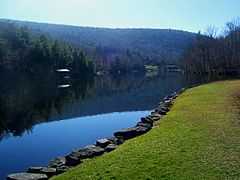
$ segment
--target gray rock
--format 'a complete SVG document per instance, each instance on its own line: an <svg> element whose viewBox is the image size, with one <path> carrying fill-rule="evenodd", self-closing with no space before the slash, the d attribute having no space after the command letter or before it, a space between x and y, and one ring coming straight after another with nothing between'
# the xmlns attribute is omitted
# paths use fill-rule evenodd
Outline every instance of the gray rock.
<svg viewBox="0 0 240 180"><path fill-rule="evenodd" d="M170 108L165 106L159 106L158 109L161 110L168 112L170 111Z"/></svg>
<svg viewBox="0 0 240 180"><path fill-rule="evenodd" d="M172 98L169 96L167 96L162 100L166 101L170 100L171 102Z"/></svg>
<svg viewBox="0 0 240 180"><path fill-rule="evenodd" d="M160 120L162 117L159 113L158 116L151 115L147 116L154 122ZM153 123L152 122L152 124L153 124Z"/></svg>
<svg viewBox="0 0 240 180"><path fill-rule="evenodd" d="M97 140L96 143L97 146L104 148L108 145L112 143L111 142L109 139L104 138L104 139Z"/></svg>
<svg viewBox="0 0 240 180"><path fill-rule="evenodd" d="M156 112L161 115L166 115L167 113L168 112L161 109L156 109Z"/></svg>
<svg viewBox="0 0 240 180"><path fill-rule="evenodd" d="M47 175L43 174L26 173L15 173L17 174L12 174L8 175L7 180L46 180L48 179Z"/></svg>
<svg viewBox="0 0 240 180"><path fill-rule="evenodd" d="M57 171L56 168L51 168L45 167L39 172L42 174L46 174L48 177L49 178L55 175L57 175Z"/></svg>
<svg viewBox="0 0 240 180"><path fill-rule="evenodd" d="M177 92L175 92L170 95L173 99L176 99L178 96Z"/></svg>
<svg viewBox="0 0 240 180"><path fill-rule="evenodd" d="M90 158L92 157L101 155L105 152L103 148L93 145L88 145L90 146L86 146L85 148L79 150L78 152L79 152L81 156L79 157L84 158Z"/></svg>
<svg viewBox="0 0 240 180"><path fill-rule="evenodd" d="M143 117L142 119L141 117L141 122L146 123L153 125L153 121L154 122L152 118L148 117Z"/></svg>
<svg viewBox="0 0 240 180"><path fill-rule="evenodd" d="M109 144L105 149L106 152L110 152L116 149L117 149L118 145L114 144Z"/></svg>
<svg viewBox="0 0 240 180"><path fill-rule="evenodd" d="M64 157L59 157L55 159L50 161L48 166L53 168L62 167L60 166L65 166L66 164L66 158Z"/></svg>
<svg viewBox="0 0 240 180"><path fill-rule="evenodd" d="M57 174L61 174L66 172L71 168L67 166L63 166L55 168L57 169Z"/></svg>
<svg viewBox="0 0 240 180"><path fill-rule="evenodd" d="M113 138L109 138L109 139L112 143L113 144L120 145L124 143L124 139L120 137L111 137Z"/></svg>
<svg viewBox="0 0 240 180"><path fill-rule="evenodd" d="M124 139L130 139L143 134L149 131L150 129L146 127L140 126L136 126L136 127L124 129L114 133L114 136L117 137L122 137Z"/></svg>
<svg viewBox="0 0 240 180"><path fill-rule="evenodd" d="M70 155L66 156L67 164L67 165L72 166L74 166L80 163L82 159L92 158L96 156L102 155L105 151L104 149L98 146L92 145L88 146L84 147L86 148L80 149L71 153Z"/></svg>
<svg viewBox="0 0 240 180"><path fill-rule="evenodd" d="M137 127L133 127L135 128L131 128L123 129L119 131L114 133L114 136L119 137L121 137L125 139L129 139L134 137L137 136L136 133Z"/></svg>
<svg viewBox="0 0 240 180"><path fill-rule="evenodd" d="M29 168L28 168L27 172L30 173L40 173L41 171L44 167L31 167Z"/></svg>
<svg viewBox="0 0 240 180"><path fill-rule="evenodd" d="M140 122L138 122L136 126L140 126L145 127L151 129L152 128L152 124Z"/></svg>
<svg viewBox="0 0 240 180"><path fill-rule="evenodd" d="M164 106L164 102L162 101L158 104L160 106Z"/></svg>
<svg viewBox="0 0 240 180"><path fill-rule="evenodd" d="M156 110L150 113L152 114L150 116L154 118L160 118L158 119L162 118L162 114L161 116L157 111L156 113Z"/></svg>
<svg viewBox="0 0 240 180"><path fill-rule="evenodd" d="M175 92L169 95L164 98L164 101L168 100L172 100L171 101L174 99L176 99L177 95L177 93Z"/></svg>
<svg viewBox="0 0 240 180"><path fill-rule="evenodd" d="M150 114L151 117L156 117L161 118L163 116L155 112L151 112L151 116Z"/></svg>
<svg viewBox="0 0 240 180"><path fill-rule="evenodd" d="M69 166L75 166L81 163L81 159L80 158L76 152L72 152L72 153L66 156L66 165Z"/></svg>
<svg viewBox="0 0 240 180"><path fill-rule="evenodd" d="M97 156L101 155L105 152L103 148L93 145L88 145L90 146L86 146L85 149L81 150L83 151L80 150L80 152L82 152L86 151L93 155L93 156Z"/></svg>
<svg viewBox="0 0 240 180"><path fill-rule="evenodd" d="M150 117L151 117L153 121L158 121L164 116L157 113L154 114L151 114Z"/></svg>
<svg viewBox="0 0 240 180"><path fill-rule="evenodd" d="M171 100L168 100L164 101L165 106L167 107L171 107L173 103L172 102Z"/></svg>
<svg viewBox="0 0 240 180"><path fill-rule="evenodd" d="M56 172L58 171L54 168L46 167L31 167L26 171L29 173L42 174L46 174L48 177L49 178L57 174Z"/></svg>

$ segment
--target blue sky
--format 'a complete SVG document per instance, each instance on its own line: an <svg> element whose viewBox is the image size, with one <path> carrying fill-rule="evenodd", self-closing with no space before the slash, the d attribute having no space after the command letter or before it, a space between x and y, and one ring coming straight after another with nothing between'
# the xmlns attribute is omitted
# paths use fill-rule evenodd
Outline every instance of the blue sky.
<svg viewBox="0 0 240 180"><path fill-rule="evenodd" d="M206 29L208 25L214 25L220 28L223 27L226 22L240 16L240 0L38 0L0 0L0 18L4 18L53 23L86 26L102 27L125 28L166 28L186 30L195 32Z"/></svg>

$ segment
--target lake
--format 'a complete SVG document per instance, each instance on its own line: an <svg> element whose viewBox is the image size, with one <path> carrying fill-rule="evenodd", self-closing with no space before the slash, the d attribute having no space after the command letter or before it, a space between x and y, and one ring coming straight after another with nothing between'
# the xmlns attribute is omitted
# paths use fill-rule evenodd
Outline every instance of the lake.
<svg viewBox="0 0 240 180"><path fill-rule="evenodd" d="M87 78L76 80L58 77L31 77L23 75L1 75L0 102L0 179L4 179L7 174L26 170L29 166L44 166L52 159L56 157L65 155L75 149L94 143L98 138L111 137L115 131L125 128L133 126L139 121L141 117L148 115L157 105L163 97L183 87L187 86L188 82L183 75L176 73L165 73L155 76L132 75L117 77L105 77Z"/></svg>

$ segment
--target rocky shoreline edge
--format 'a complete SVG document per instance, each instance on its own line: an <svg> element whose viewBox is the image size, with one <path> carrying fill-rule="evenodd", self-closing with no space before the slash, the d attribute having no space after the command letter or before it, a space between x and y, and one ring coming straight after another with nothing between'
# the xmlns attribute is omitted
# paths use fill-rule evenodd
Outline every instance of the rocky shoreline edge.
<svg viewBox="0 0 240 180"><path fill-rule="evenodd" d="M26 172L18 173L11 174L7 176L7 180L47 180L53 176L61 174L78 165L82 163L84 159L90 159L115 150L116 149L127 140L131 139L144 134L151 130L154 126L154 123L161 120L170 110L175 100L179 95L185 91L183 87L180 91L172 93L171 95L165 97L159 104L157 108L153 111L147 117L143 117L134 127L130 128L123 129L114 133L114 136L110 138L98 139L94 145L90 145L72 152L63 157L58 157L50 161L47 167L29 167Z"/></svg>

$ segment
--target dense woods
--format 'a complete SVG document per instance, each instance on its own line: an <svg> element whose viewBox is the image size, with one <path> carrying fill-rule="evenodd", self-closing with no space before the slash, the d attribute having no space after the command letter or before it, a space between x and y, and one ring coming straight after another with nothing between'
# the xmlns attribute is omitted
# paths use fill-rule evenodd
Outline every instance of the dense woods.
<svg viewBox="0 0 240 180"><path fill-rule="evenodd" d="M61 25L16 21L4 20L13 23L20 27L27 26L34 34L44 34L56 40L63 41L69 43L75 47L83 49L94 62L96 65L97 71L106 71L114 73L119 71L123 72L142 71L145 65L160 65L166 63L178 63L178 61L187 47L191 45L195 37L195 34L187 32L167 29L113 29L103 28L81 27Z"/></svg>
<svg viewBox="0 0 240 180"><path fill-rule="evenodd" d="M17 72L15 71L30 73L34 74L45 73L51 73L56 71L57 69L66 68L70 69L74 74L84 74L93 73L93 64L86 56L82 51L78 49L64 43L52 40L43 35L34 35L30 33L27 27L23 27L17 28L14 24L6 22L0 22L0 66L1 72L5 71L10 72Z"/></svg>
<svg viewBox="0 0 240 180"><path fill-rule="evenodd" d="M235 20L227 23L223 33L220 35L217 34L217 29L212 26L208 28L206 33L203 35L199 33L192 47L185 53L184 60L184 67L188 73L203 74L216 74L231 75L235 75L240 73L239 66L240 68L240 18Z"/></svg>

